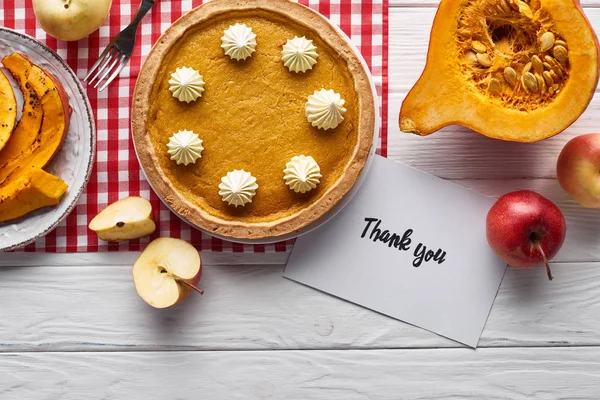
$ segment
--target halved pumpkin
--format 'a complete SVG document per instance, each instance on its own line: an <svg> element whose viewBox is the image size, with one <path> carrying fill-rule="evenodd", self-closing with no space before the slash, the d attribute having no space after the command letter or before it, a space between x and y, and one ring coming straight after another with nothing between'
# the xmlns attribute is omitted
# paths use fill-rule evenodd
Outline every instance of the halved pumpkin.
<svg viewBox="0 0 600 400"><path fill-rule="evenodd" d="M14 92L11 83L2 71L0 71L0 151L4 148L11 136L15 127L17 115L17 104Z"/></svg>
<svg viewBox="0 0 600 400"><path fill-rule="evenodd" d="M33 66L30 61L19 53L13 53L2 60L3 65L5 66L18 83L23 94L24 100L22 115L11 137L3 151L0 155L0 165L4 165L9 160L17 155L26 153L28 149L34 145L41 127L43 114L42 106L36 93L28 82L29 74Z"/></svg>
<svg viewBox="0 0 600 400"><path fill-rule="evenodd" d="M59 82L55 80L53 76L37 66L32 65L27 82L34 91L40 102L43 113L41 128L38 132L32 131L27 132L31 146L21 152L0 152L0 187L7 183L7 179L13 175L18 175L21 170L32 168L43 168L49 163L60 147L68 131L71 111L66 94Z"/></svg>
<svg viewBox="0 0 600 400"><path fill-rule="evenodd" d="M484 135L499 139L522 142L532 142L550 137L564 130L578 118L587 107L598 84L599 68L598 41L577 0L442 0L433 24L425 70L402 104L399 123L402 131L428 135L445 126L454 124L463 125Z"/></svg>
<svg viewBox="0 0 600 400"><path fill-rule="evenodd" d="M63 180L44 171L38 168L33 168L25 171L6 185L0 189L0 223L24 216L30 212L38 209L44 207L57 205L68 188L66 184Z"/></svg>

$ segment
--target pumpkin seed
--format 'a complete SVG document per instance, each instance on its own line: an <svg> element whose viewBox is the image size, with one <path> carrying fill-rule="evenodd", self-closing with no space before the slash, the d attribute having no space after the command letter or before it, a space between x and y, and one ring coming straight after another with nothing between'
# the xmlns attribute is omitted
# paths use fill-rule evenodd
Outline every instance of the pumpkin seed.
<svg viewBox="0 0 600 400"><path fill-rule="evenodd" d="M536 78L532 73L528 72L522 75L522 81L525 87L529 90L535 93L539 92L539 87L538 82Z"/></svg>
<svg viewBox="0 0 600 400"><path fill-rule="evenodd" d="M561 68L559 67L555 67L554 69L553 67L553 71L559 78L563 78L564 76L564 74Z"/></svg>
<svg viewBox="0 0 600 400"><path fill-rule="evenodd" d="M486 53L487 51L487 47L481 42L476 40L472 42L471 47L475 52L480 53Z"/></svg>
<svg viewBox="0 0 600 400"><path fill-rule="evenodd" d="M487 53L479 53L475 55L478 61L482 66L487 67L489 68L492 64L492 60L491 59Z"/></svg>
<svg viewBox="0 0 600 400"><path fill-rule="evenodd" d="M530 93L530 90L528 89L526 84L525 83L524 76L522 75L520 79L521 85L526 93Z"/></svg>
<svg viewBox="0 0 600 400"><path fill-rule="evenodd" d="M541 75L536 74L535 77L537 81L541 93L545 93L546 91L546 84L544 80Z"/></svg>
<svg viewBox="0 0 600 400"><path fill-rule="evenodd" d="M531 62L532 64L532 66L535 72L540 74L543 72L544 68L543 64L540 58L536 55L534 55Z"/></svg>
<svg viewBox="0 0 600 400"><path fill-rule="evenodd" d="M476 53L470 50L466 53L466 57L468 61L474 64L478 62L477 58Z"/></svg>
<svg viewBox="0 0 600 400"><path fill-rule="evenodd" d="M519 8L515 0L508 0L508 2L512 9L516 10L514 11L519 11Z"/></svg>
<svg viewBox="0 0 600 400"><path fill-rule="evenodd" d="M561 78L552 70L548 72L550 72L550 75L554 81L557 81Z"/></svg>
<svg viewBox="0 0 600 400"><path fill-rule="evenodd" d="M566 48L562 46L555 46L553 50L553 54L556 59L561 63L565 64L568 60L568 52Z"/></svg>
<svg viewBox="0 0 600 400"><path fill-rule="evenodd" d="M532 62L530 62L526 64L522 71L522 74L526 74L527 73L531 70L532 66Z"/></svg>
<svg viewBox="0 0 600 400"><path fill-rule="evenodd" d="M563 48L568 49L567 43L564 41L559 39L555 41L555 45L565 47Z"/></svg>
<svg viewBox="0 0 600 400"><path fill-rule="evenodd" d="M565 71L559 63L555 62L555 63L553 66L553 70L558 76L562 78L566 75L565 72Z"/></svg>
<svg viewBox="0 0 600 400"><path fill-rule="evenodd" d="M543 62L543 67L544 65L545 69L550 70L552 69L552 66L547 62Z"/></svg>
<svg viewBox="0 0 600 400"><path fill-rule="evenodd" d="M530 7L524 2L520 0L515 0L515 4L517 5L518 9L519 12L526 17L530 19L533 18L533 13Z"/></svg>
<svg viewBox="0 0 600 400"><path fill-rule="evenodd" d="M543 75L543 78L548 87L551 88L554 84L554 80L551 73L548 71L544 71L542 77Z"/></svg>
<svg viewBox="0 0 600 400"><path fill-rule="evenodd" d="M488 90L492 93L500 93L502 90L502 86L499 80L495 78L492 78L489 82L488 86Z"/></svg>
<svg viewBox="0 0 600 400"><path fill-rule="evenodd" d="M564 71L558 62L553 58L549 56L545 56L545 60L552 66L552 71L561 78L564 77Z"/></svg>
<svg viewBox="0 0 600 400"><path fill-rule="evenodd" d="M545 32L540 38L540 50L541 52L545 52L549 50L554 46L555 42L555 35L551 32Z"/></svg>
<svg viewBox="0 0 600 400"><path fill-rule="evenodd" d="M516 71L512 68L507 66L504 70L503 74L505 79L509 85L514 87L515 83L516 83L517 77Z"/></svg>

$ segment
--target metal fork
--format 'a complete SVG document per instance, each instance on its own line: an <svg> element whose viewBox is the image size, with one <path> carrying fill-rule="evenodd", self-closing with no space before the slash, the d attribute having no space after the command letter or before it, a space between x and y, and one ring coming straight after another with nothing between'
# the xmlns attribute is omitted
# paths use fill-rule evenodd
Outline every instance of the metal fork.
<svg viewBox="0 0 600 400"><path fill-rule="evenodd" d="M104 81L103 85L100 87L99 91L103 91L119 74L128 62L134 50L136 35L139 24L142 19L148 12L154 4L156 0L142 0L137 13L129 25L112 39L88 73L84 80L90 85L96 80L94 88Z"/></svg>

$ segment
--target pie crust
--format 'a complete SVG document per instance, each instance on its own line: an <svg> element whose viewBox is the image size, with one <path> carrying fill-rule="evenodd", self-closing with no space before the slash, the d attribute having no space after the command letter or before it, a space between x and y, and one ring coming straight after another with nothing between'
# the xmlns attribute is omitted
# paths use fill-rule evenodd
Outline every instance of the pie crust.
<svg viewBox="0 0 600 400"><path fill-rule="evenodd" d="M160 37L147 58L137 79L132 106L132 132L136 151L141 165L151 186L168 206L183 219L208 232L231 238L250 239L273 238L294 232L318 220L341 200L354 185L368 158L373 142L375 123L377 115L369 75L344 35L321 15L305 6L288 0L214 0L192 10L177 21ZM315 33L334 50L346 66L353 79L358 102L358 125L354 129L357 139L352 153L341 174L317 200L303 207L298 211L279 219L262 222L249 222L233 219L225 219L212 214L208 210L189 200L182 191L176 189L161 166L147 127L153 88L163 60L173 45L191 28L225 13L250 11L264 10L292 20ZM216 191L219 182L214 182Z"/></svg>

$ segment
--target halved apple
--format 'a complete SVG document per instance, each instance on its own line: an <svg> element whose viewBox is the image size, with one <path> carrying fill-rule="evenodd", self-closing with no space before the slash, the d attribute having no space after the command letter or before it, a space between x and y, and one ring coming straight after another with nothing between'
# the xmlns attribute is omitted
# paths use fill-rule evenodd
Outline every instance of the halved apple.
<svg viewBox="0 0 600 400"><path fill-rule="evenodd" d="M193 290L203 293L196 286L200 280L202 269L200 256L197 250L191 245L183 240L171 238L160 238L151 242L135 263L133 267L133 278L135 286L137 292L144 301L153 307L161 309L171 307L185 300Z"/></svg>
<svg viewBox="0 0 600 400"><path fill-rule="evenodd" d="M16 124L17 112L17 104L14 92L10 82L2 70L0 73L0 151L3 149L9 140L12 134Z"/></svg>
<svg viewBox="0 0 600 400"><path fill-rule="evenodd" d="M148 200L142 197L132 196L120 200L109 205L96 216L89 224L89 228L97 233L99 238L103 240L117 242L140 238L152 234L156 229L156 225L154 221L152 206Z"/></svg>

